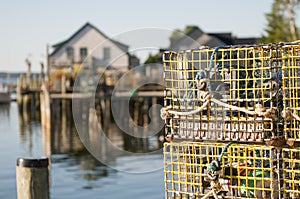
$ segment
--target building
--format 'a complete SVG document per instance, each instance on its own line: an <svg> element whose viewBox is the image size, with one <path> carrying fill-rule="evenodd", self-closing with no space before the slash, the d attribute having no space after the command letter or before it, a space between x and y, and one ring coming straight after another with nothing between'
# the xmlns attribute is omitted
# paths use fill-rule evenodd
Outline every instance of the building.
<svg viewBox="0 0 300 199"><path fill-rule="evenodd" d="M86 68L92 69L96 69L99 67L107 67L120 70L121 69L127 70L129 67L133 67L139 64L139 60L134 56L128 53L128 46L112 39L107 36L102 32L94 26L89 23L87 23L66 40L56 44L52 46L53 50L49 56L49 62L50 70L57 69L68 68L73 69L71 68L82 66Z"/></svg>
<svg viewBox="0 0 300 199"><path fill-rule="evenodd" d="M187 26L185 33L181 33L179 37L171 38L170 41L170 45L169 50L178 51L180 50L195 49L199 48L201 46L207 46L212 47L228 45L247 44L255 44L257 39L258 38L238 38L233 36L232 33L206 33L196 26Z"/></svg>

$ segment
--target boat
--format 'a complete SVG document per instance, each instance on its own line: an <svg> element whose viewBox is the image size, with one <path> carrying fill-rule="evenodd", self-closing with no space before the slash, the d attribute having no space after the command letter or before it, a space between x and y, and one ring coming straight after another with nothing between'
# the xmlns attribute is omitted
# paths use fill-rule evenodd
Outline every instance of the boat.
<svg viewBox="0 0 300 199"><path fill-rule="evenodd" d="M0 104L6 103L10 103L11 99L11 94L9 90L6 88L8 87L6 87L1 84L0 85Z"/></svg>

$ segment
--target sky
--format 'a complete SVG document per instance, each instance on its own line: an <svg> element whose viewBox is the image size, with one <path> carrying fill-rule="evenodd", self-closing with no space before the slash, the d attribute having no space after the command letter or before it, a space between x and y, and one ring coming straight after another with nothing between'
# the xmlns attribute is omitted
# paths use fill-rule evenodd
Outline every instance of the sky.
<svg viewBox="0 0 300 199"><path fill-rule="evenodd" d="M212 0L208 1L200 0L187 0L183 1L169 0L151 0L146 1L138 0L119 1L115 0L87 0L83 1L59 0L34 0L18 1L16 0L6 1L1 0L0 13L0 71L9 72L25 72L27 69L25 59L28 58L32 63L32 71L36 72L40 72L40 62L45 62L46 54L46 44L53 45L68 38L88 21L110 37L118 40L130 46L133 52L135 52L144 45L153 49L168 46L168 33L177 28L182 29L187 25L196 25L206 32L229 32L238 37L258 37L262 35L263 31L267 24L265 14L270 11L273 0L217 0ZM162 31L155 31L153 34L153 29ZM161 36L156 35L161 32ZM138 34L139 39L135 39Z"/></svg>

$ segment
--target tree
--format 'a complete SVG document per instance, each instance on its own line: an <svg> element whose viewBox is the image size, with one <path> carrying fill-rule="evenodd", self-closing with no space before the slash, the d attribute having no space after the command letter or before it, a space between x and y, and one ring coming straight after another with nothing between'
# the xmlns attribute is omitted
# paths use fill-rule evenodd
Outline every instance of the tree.
<svg viewBox="0 0 300 199"><path fill-rule="evenodd" d="M173 30L172 35L171 33L170 39L173 40L171 39L175 40L180 38L186 34L187 34L192 30L196 28L199 28L195 25L187 25L184 29L184 30L177 29Z"/></svg>
<svg viewBox="0 0 300 199"><path fill-rule="evenodd" d="M267 24L268 22L266 29L264 30L265 32L260 41L260 42L265 43L270 43L285 42L297 40L299 36L298 30L295 24L295 9L298 4L299 6L300 0L274 0L271 12L266 14Z"/></svg>
<svg viewBox="0 0 300 199"><path fill-rule="evenodd" d="M298 39L299 35L297 28L295 24L295 8L298 3L299 5L300 0L285 0L285 5L287 9L288 15L289 25L291 34L291 38L292 40L296 40Z"/></svg>
<svg viewBox="0 0 300 199"><path fill-rule="evenodd" d="M158 63L162 63L162 57L160 52L157 53L153 55L150 53L146 61L145 60L145 64Z"/></svg>

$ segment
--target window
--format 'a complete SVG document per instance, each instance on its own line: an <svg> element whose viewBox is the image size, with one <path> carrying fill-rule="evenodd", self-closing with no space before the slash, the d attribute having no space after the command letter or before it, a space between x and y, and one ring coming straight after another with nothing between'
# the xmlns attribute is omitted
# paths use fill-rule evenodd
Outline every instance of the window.
<svg viewBox="0 0 300 199"><path fill-rule="evenodd" d="M73 60L74 58L74 51L73 47L67 47L66 49L67 57L68 59Z"/></svg>
<svg viewBox="0 0 300 199"><path fill-rule="evenodd" d="M87 57L88 51L87 53L87 48L83 47L85 48L80 48L80 56L81 60L83 60Z"/></svg>
<svg viewBox="0 0 300 199"><path fill-rule="evenodd" d="M110 59L110 48L108 47L104 47L103 50L103 59L107 61Z"/></svg>

